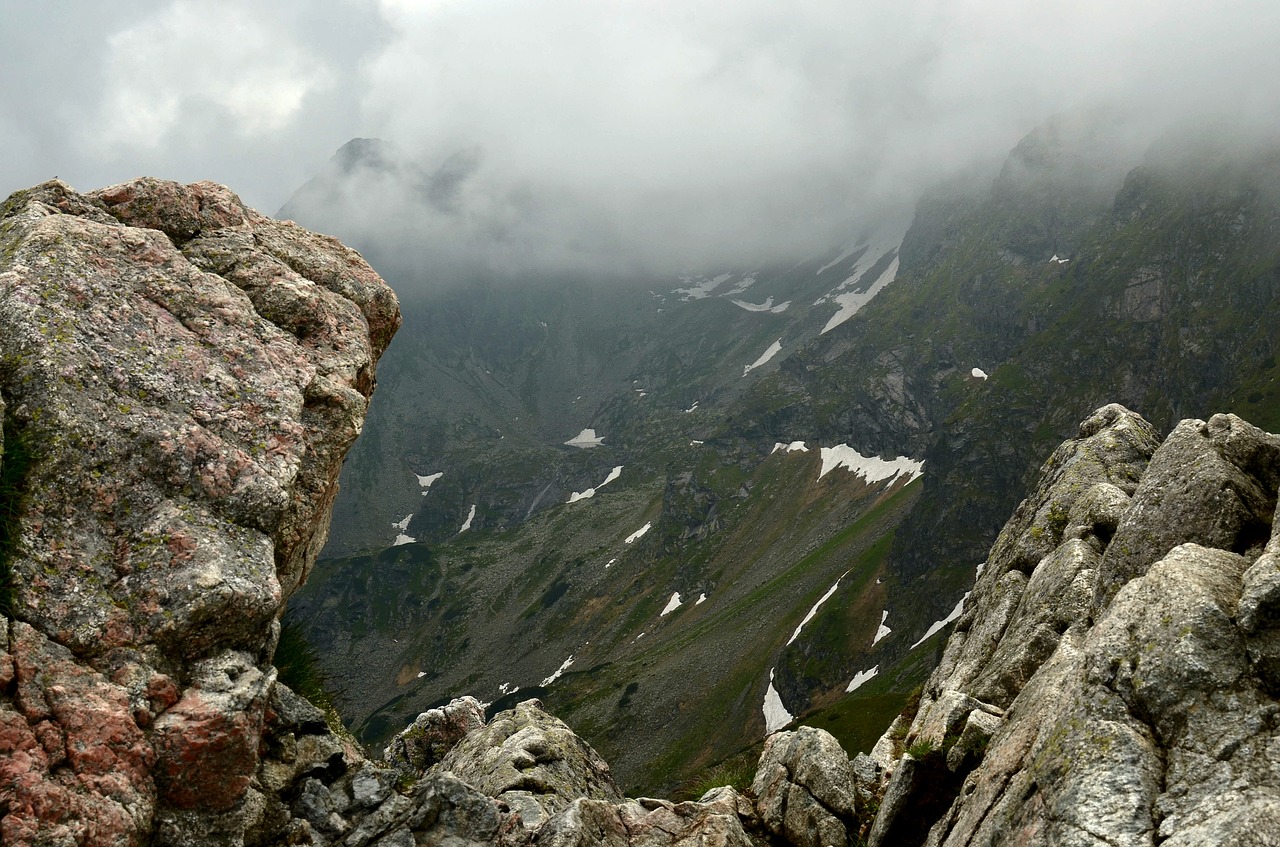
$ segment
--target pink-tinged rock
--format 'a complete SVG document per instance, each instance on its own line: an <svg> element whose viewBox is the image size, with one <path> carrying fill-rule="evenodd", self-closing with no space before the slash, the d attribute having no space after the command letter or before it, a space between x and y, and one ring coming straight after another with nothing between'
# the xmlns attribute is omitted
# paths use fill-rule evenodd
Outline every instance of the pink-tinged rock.
<svg viewBox="0 0 1280 847"><path fill-rule="evenodd" d="M6 423L22 433L34 456L24 481L25 505L13 558L15 625L0 641L1 830L4 844L138 844L151 842L161 816L177 808L188 822L221 820L218 836L236 842L235 817L257 764L274 623L285 599L305 578L324 541L343 457L362 427L378 358L401 322L395 296L358 254L330 239L260 215L222 186L141 179L85 196L56 181L19 192L0 206L0 384Z"/></svg>
<svg viewBox="0 0 1280 847"><path fill-rule="evenodd" d="M156 780L162 803L180 809L228 810L242 799L256 769L270 686L275 676L261 673L246 654L229 653L194 665L195 685L187 689L177 703L155 721L153 739L157 755Z"/></svg>
<svg viewBox="0 0 1280 847"><path fill-rule="evenodd" d="M57 844L56 833L86 845L121 845L138 843L148 828L154 807L154 792L150 775L155 756L143 732L134 721L127 692L97 672L79 663L69 651L18 620L12 622L10 643L18 698L0 698L0 809L7 810L0 823L5 844Z"/></svg>

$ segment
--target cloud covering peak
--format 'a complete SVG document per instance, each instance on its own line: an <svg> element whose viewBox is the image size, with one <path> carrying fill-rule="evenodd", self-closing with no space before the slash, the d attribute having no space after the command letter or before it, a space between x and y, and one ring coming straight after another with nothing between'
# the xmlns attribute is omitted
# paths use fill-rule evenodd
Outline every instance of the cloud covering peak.
<svg viewBox="0 0 1280 847"><path fill-rule="evenodd" d="M1207 110L1255 117L1280 114L1280 54L1270 41L1280 27L1280 5L1232 0L996 2L992 0L809 0L799 3L642 0L434 0L288 0L273 4L135 0L118 4L77 3L9 11L0 42L8 83L0 92L0 141L9 153L2 189L12 189L56 174L76 184L97 185L147 173L181 179L212 178L235 186L251 204L274 211L351 137L384 138L395 152L380 178L404 195L396 213L428 212L412 229L418 240L440 240L460 262L474 249L496 265L687 266L826 248L862 223L869 209L908 202L926 185L980 158L1001 154L1050 114L1101 102L1154 138L1166 123ZM356 226L376 210L366 207L340 223Z"/></svg>

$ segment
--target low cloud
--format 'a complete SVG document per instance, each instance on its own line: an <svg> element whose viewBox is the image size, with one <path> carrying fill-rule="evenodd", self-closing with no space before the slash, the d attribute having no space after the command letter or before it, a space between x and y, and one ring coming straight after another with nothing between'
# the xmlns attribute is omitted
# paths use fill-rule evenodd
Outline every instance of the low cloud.
<svg viewBox="0 0 1280 847"><path fill-rule="evenodd" d="M105 14L89 3L77 17L19 11L0 39L11 83L0 95L0 140L12 154L4 177L12 189L55 173L87 188L143 173L225 181L265 211L275 211L307 178L325 171L331 184L292 204L296 216L377 252L417 277L533 273L567 271L617 277L797 258L829 249L939 179L1000 155L1051 114L1102 106L1126 127L1116 159L1130 157L1171 123L1211 112L1227 124L1273 120L1280 112L1279 5L1233 0L982 2L970 0L680 2L665 0L434 0L292 0L276 4L137 1ZM386 139L381 161L344 169L324 162L343 143L356 136Z"/></svg>

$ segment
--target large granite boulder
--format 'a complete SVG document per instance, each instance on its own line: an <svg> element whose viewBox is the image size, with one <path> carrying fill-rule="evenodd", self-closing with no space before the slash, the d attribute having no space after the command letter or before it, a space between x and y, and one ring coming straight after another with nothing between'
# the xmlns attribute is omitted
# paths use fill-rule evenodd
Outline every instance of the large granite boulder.
<svg viewBox="0 0 1280 847"><path fill-rule="evenodd" d="M608 765L598 753L561 721L543 710L539 701L529 700L518 704L515 708L498 714L485 726L470 733L452 747L437 766L440 771L450 773L520 813L527 828L533 829L578 798L616 802L622 799Z"/></svg>
<svg viewBox="0 0 1280 847"><path fill-rule="evenodd" d="M342 458L360 431L380 356L400 323L395 295L357 254L331 239L254 212L223 186L144 179L83 195L57 180L14 194L0 206L0 398L5 436L0 462L21 463L20 479L4 491L4 512L15 516L1 546L9 624L0 640L0 840L7 844L239 843L266 813L257 776L275 680L271 661L282 603L305 577L325 539Z"/></svg>
<svg viewBox="0 0 1280 847"><path fill-rule="evenodd" d="M837 740L824 730L803 726L794 731L775 733L767 737L752 787L760 817L765 827L776 836L800 847L820 847L849 844L849 828L856 816L856 780L853 766Z"/></svg>

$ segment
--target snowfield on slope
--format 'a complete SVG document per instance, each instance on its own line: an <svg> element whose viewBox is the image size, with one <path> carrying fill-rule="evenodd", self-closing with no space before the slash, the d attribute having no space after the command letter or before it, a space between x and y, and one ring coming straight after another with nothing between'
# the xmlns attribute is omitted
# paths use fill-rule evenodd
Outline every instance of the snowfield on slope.
<svg viewBox="0 0 1280 847"><path fill-rule="evenodd" d="M414 474L422 490L421 492L424 497L427 494L432 484L443 476L443 472L436 472L436 473L425 475Z"/></svg>
<svg viewBox="0 0 1280 847"><path fill-rule="evenodd" d="M564 443L569 446L585 449L597 447L603 443L603 437L597 435L595 430L591 428L584 428L578 435Z"/></svg>
<svg viewBox="0 0 1280 847"><path fill-rule="evenodd" d="M744 377L751 371L762 366L772 359L782 349L780 338L772 344L755 362L744 367L743 377Z"/></svg>
<svg viewBox="0 0 1280 847"><path fill-rule="evenodd" d="M962 613L964 604L971 592L966 592L950 613L944 619L934 622L920 639L913 643L909 649L914 649L928 639L947 625L959 618Z"/></svg>
<svg viewBox="0 0 1280 847"><path fill-rule="evenodd" d="M885 609L882 613L882 619L879 627L872 641L872 646L892 633L892 631L886 624L888 612Z"/></svg>
<svg viewBox="0 0 1280 847"><path fill-rule="evenodd" d="M769 683L762 707L766 725L766 736L784 727L794 720L794 716L787 710L774 686L774 668L770 668Z"/></svg>
<svg viewBox="0 0 1280 847"><path fill-rule="evenodd" d="M541 687L548 687L558 679L574 662L574 656L570 655L560 666L556 671L546 678L540 683Z"/></svg>
<svg viewBox="0 0 1280 847"><path fill-rule="evenodd" d="M412 517L412 513L408 514L402 520L391 524L392 527L400 530L391 546L398 546L410 543L414 543L416 539L407 535L407 527Z"/></svg>
<svg viewBox="0 0 1280 847"><path fill-rule="evenodd" d="M770 294L762 304L754 304L746 301L735 299L731 299L732 303L750 312L768 312L776 314L780 314L786 311L791 305L791 301L786 301L776 306L773 303L773 298Z"/></svg>
<svg viewBox="0 0 1280 847"><path fill-rule="evenodd" d="M795 641L801 633L805 625L814 617L821 607L834 593L838 588L840 580L846 576L848 572L847 570L818 600L799 624L794 631L787 643L789 645Z"/></svg>
<svg viewBox="0 0 1280 847"><path fill-rule="evenodd" d="M873 456L865 456L845 443L831 447L821 447L822 465L819 475L819 479L838 467L843 467L860 476L870 483L905 475L908 480L923 474L924 461L919 462L901 456L891 460L886 460Z"/></svg>
<svg viewBox="0 0 1280 847"><path fill-rule="evenodd" d="M468 516L458 532L459 535L469 530L476 514L477 505L472 503Z"/></svg>
<svg viewBox="0 0 1280 847"><path fill-rule="evenodd" d="M846 688L846 693L852 692L873 678L878 674L878 665L868 670L862 671L855 674L855 675Z"/></svg>
<svg viewBox="0 0 1280 847"><path fill-rule="evenodd" d="M678 592L672 593L672 595L667 604L660 613L660 617L665 616L681 606L682 604L681 596Z"/></svg>
<svg viewBox="0 0 1280 847"><path fill-rule="evenodd" d="M647 522L645 525L624 539L624 544L631 544L633 543L645 535L651 529L651 522Z"/></svg>
<svg viewBox="0 0 1280 847"><path fill-rule="evenodd" d="M567 502L572 503L593 497L597 491L617 479L621 474L624 466L619 465L614 467L604 481L592 488L589 488L582 492L573 492Z"/></svg>

